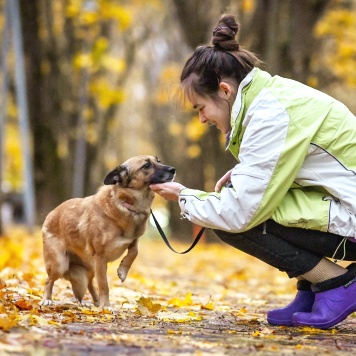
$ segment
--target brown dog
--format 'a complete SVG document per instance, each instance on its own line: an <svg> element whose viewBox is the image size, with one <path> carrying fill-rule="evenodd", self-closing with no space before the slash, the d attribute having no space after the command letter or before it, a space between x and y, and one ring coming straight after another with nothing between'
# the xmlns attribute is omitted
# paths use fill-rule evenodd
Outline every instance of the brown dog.
<svg viewBox="0 0 356 356"><path fill-rule="evenodd" d="M41 305L52 305L52 290L55 281L62 277L70 281L76 299L81 303L83 296L88 288L96 306L110 308L109 297L109 289L107 279L107 263L116 260L127 250L127 254L122 260L117 272L120 279L124 281L130 268L138 253L138 238L144 233L155 193L149 188L150 184L172 181L175 174L175 168L161 164L156 157L142 155L130 159L107 174L104 180L104 184L95 195L84 198L71 199L63 203L48 214L42 228L44 259L48 276ZM93 284L93 276L97 278L99 296Z"/></svg>

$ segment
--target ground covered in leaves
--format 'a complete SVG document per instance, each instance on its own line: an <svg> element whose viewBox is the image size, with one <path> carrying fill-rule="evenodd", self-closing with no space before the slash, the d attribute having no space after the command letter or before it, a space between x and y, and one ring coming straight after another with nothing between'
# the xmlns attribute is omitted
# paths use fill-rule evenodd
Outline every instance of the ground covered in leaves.
<svg viewBox="0 0 356 356"><path fill-rule="evenodd" d="M201 243L188 255L177 255L170 251L159 238L153 239L147 235L142 238L139 245L139 255L123 285L115 273L120 260L109 265L108 274L113 312L105 311L89 306L83 307L75 303L68 281L58 281L54 288L55 307L42 307L38 305L41 298L46 275L42 258L42 245L39 231L30 235L19 229L11 229L6 236L0 238L0 355L245 355L328 355L350 355L356 353L356 315L351 316L333 329L323 330L310 328L272 327L266 322L265 315L269 309L286 305L295 296L294 283L280 272L225 245L217 243ZM186 246L175 242L175 248L183 250ZM86 299L90 303L89 294Z"/></svg>

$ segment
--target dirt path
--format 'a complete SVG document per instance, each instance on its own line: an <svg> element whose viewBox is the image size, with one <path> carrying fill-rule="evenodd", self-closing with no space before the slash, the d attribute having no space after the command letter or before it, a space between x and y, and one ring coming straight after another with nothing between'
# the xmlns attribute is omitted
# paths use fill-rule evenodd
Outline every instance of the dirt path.
<svg viewBox="0 0 356 356"><path fill-rule="evenodd" d="M55 307L40 308L38 304L46 275L43 266L39 233L31 237L17 231L9 241L0 240L0 251L8 251L6 265L0 263L0 332L0 355L188 355L354 355L356 351L356 318L354 314L331 330L307 328L272 327L265 320L266 312L270 309L286 305L294 296L294 283L283 274L227 246L218 244L201 244L189 254L182 256L173 254L160 240L150 240L147 236L141 240L139 256L129 274L127 281L122 285L115 273L119 260L108 267L113 313L103 312L93 307L81 307L74 303L67 281L58 281L54 289ZM186 246L174 245L182 250Z"/></svg>

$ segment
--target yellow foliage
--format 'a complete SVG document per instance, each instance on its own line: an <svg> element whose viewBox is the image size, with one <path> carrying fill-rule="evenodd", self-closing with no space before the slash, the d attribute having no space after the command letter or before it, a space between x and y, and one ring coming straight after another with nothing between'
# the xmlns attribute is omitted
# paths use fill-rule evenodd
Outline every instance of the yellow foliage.
<svg viewBox="0 0 356 356"><path fill-rule="evenodd" d="M126 30L131 26L132 22L132 13L127 6L123 6L119 4L115 1L109 0L102 0L98 1L92 6L86 6L86 3L81 0L69 0L68 4L65 9L66 16L75 20L77 25L90 26L103 20L113 20L117 22L118 29L122 31Z"/></svg>
<svg viewBox="0 0 356 356"><path fill-rule="evenodd" d="M156 91L156 98L155 100L158 105L165 105L169 104L178 92L179 77L181 69L179 65L175 63L171 63L164 68L160 74L160 76L157 90Z"/></svg>
<svg viewBox="0 0 356 356"><path fill-rule="evenodd" d="M201 149L199 145L197 144L192 144L191 146L190 144L187 150L187 153L190 158L196 158L200 156L201 154Z"/></svg>
<svg viewBox="0 0 356 356"><path fill-rule="evenodd" d="M109 42L107 38L101 36L101 37L98 38L95 44L96 49L101 52L103 52L108 49L109 45Z"/></svg>
<svg viewBox="0 0 356 356"><path fill-rule="evenodd" d="M108 55L104 55L102 59L102 63L103 67L115 73L121 73L125 71L126 69L126 65L125 61L120 58L117 58L113 56Z"/></svg>
<svg viewBox="0 0 356 356"><path fill-rule="evenodd" d="M151 317L158 313L161 309L161 305L157 303L153 303L151 299L150 298L140 297L137 301L137 308L136 312L140 315L147 316Z"/></svg>
<svg viewBox="0 0 356 356"><path fill-rule="evenodd" d="M94 144L97 142L98 136L98 132L95 124L93 123L87 125L86 139L90 144Z"/></svg>
<svg viewBox="0 0 356 356"><path fill-rule="evenodd" d="M82 0L69 0L68 6L66 8L66 16L70 18L72 18L78 15L80 12Z"/></svg>
<svg viewBox="0 0 356 356"><path fill-rule="evenodd" d="M206 304L202 304L201 307L203 309L210 310L214 310L214 304L210 301Z"/></svg>
<svg viewBox="0 0 356 356"><path fill-rule="evenodd" d="M101 16L104 18L109 19L113 19L117 21L118 29L124 31L128 29L131 25L132 21L132 14L129 10L129 9L119 5L116 3L111 1L105 0L101 0L99 1Z"/></svg>
<svg viewBox="0 0 356 356"><path fill-rule="evenodd" d="M257 330L255 330L252 334L253 337L260 337L261 335L259 331Z"/></svg>
<svg viewBox="0 0 356 356"><path fill-rule="evenodd" d="M244 12L248 12L249 13L253 11L255 7L255 1L253 0L242 0L241 5L241 7Z"/></svg>
<svg viewBox="0 0 356 356"><path fill-rule="evenodd" d="M68 143L69 145L68 138L66 135L60 135L58 139L57 148L57 154L59 158L65 158L68 156L69 150Z"/></svg>
<svg viewBox="0 0 356 356"><path fill-rule="evenodd" d="M20 265L22 261L23 247L19 242L15 241L13 241L13 239L6 237L2 238L1 237L0 246L1 246L0 253L0 270L1 270L6 267L10 266L16 268Z"/></svg>
<svg viewBox="0 0 356 356"><path fill-rule="evenodd" d="M195 142L200 140L202 136L206 133L207 129L207 125L203 125L200 121L199 116L194 116L188 123L186 126L186 135L190 140L195 141Z"/></svg>
<svg viewBox="0 0 356 356"><path fill-rule="evenodd" d="M79 69L88 68L92 67L93 63L91 54L87 53L79 53L74 57L73 64L74 68L78 70Z"/></svg>
<svg viewBox="0 0 356 356"><path fill-rule="evenodd" d="M312 86L310 87L317 88L318 86L318 78L315 76L310 76L307 81L307 85Z"/></svg>
<svg viewBox="0 0 356 356"><path fill-rule="evenodd" d="M96 12L88 11L84 11L82 12L81 13L81 20L82 24L89 26L92 25L98 21L99 17L97 13Z"/></svg>
<svg viewBox="0 0 356 356"><path fill-rule="evenodd" d="M168 131L170 135L176 137L182 134L183 129L182 125L178 122L171 122L168 127Z"/></svg>
<svg viewBox="0 0 356 356"><path fill-rule="evenodd" d="M124 285L118 280L117 271L118 263L108 264L108 279L113 310L80 306L75 301L68 281L57 280L54 290L54 305L50 307L39 306L46 276L41 250L42 243L39 231L32 235L21 229L10 229L8 238L0 238L0 251L15 249L9 245L10 242L22 246L18 256L9 261L5 268L0 268L0 354L37 354L43 340L51 340L44 349L54 353L59 352L63 344L69 345L71 351L76 350L78 342L84 342L86 347L109 350L112 345L123 345L128 349L136 351L137 347L149 349L151 353L164 348L168 341L173 353L178 355L181 350L194 350L196 354L207 352L211 354L232 354L237 352L241 341L255 346L255 351L260 349L293 354L297 349L317 351L321 354L333 353L329 345L324 347L320 340L333 341L337 329L322 330L313 328L266 327L265 311L277 304L284 305L288 291L287 284L294 287L294 282L280 276L279 271L235 249L227 249L224 244L204 243L198 244L192 255L184 256L172 254L163 242L144 237L140 242L142 251L132 267ZM352 331L352 318L346 326ZM290 332L294 332L293 337L285 341ZM143 292L152 297L143 297ZM319 334L320 338L309 337ZM285 291L278 296L280 290Z"/></svg>
<svg viewBox="0 0 356 356"><path fill-rule="evenodd" d="M18 109L13 100L8 100L7 105L7 114L8 114L10 118L17 118L18 116Z"/></svg>
<svg viewBox="0 0 356 356"><path fill-rule="evenodd" d="M347 84L351 86L356 86L356 73L355 69L356 65L356 11L352 11L344 9L333 9L335 10L328 11L322 20L318 24L316 27L315 32L318 37L327 37L333 41L333 48L329 49L324 59L326 63L336 75L344 79Z"/></svg>
<svg viewBox="0 0 356 356"><path fill-rule="evenodd" d="M22 182L22 156L20 135L18 126L12 123L8 123L5 127L5 156L4 169L5 181L9 183L13 189L20 189Z"/></svg>
<svg viewBox="0 0 356 356"><path fill-rule="evenodd" d="M192 298L192 294L190 291L185 297L183 300L179 298L173 298L168 301L168 305L169 304L173 305L177 307L187 306L191 306L193 303Z"/></svg>
<svg viewBox="0 0 356 356"><path fill-rule="evenodd" d="M106 109L112 105L121 103L124 99L124 94L122 90L116 88L112 89L109 82L103 78L90 82L90 92L96 99L99 105L102 109Z"/></svg>
<svg viewBox="0 0 356 356"><path fill-rule="evenodd" d="M11 315L4 314L0 314L0 330L7 331L13 327L17 326L18 324L18 319L16 314L9 314Z"/></svg>

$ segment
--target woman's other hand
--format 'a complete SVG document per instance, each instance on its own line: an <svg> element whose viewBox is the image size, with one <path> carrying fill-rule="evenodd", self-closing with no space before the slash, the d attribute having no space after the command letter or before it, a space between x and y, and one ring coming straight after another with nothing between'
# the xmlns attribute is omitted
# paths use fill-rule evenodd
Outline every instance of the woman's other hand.
<svg viewBox="0 0 356 356"><path fill-rule="evenodd" d="M232 169L231 169L221 178L220 178L216 184L215 188L215 192L220 192L221 189L229 183L230 183L231 179L231 175Z"/></svg>

